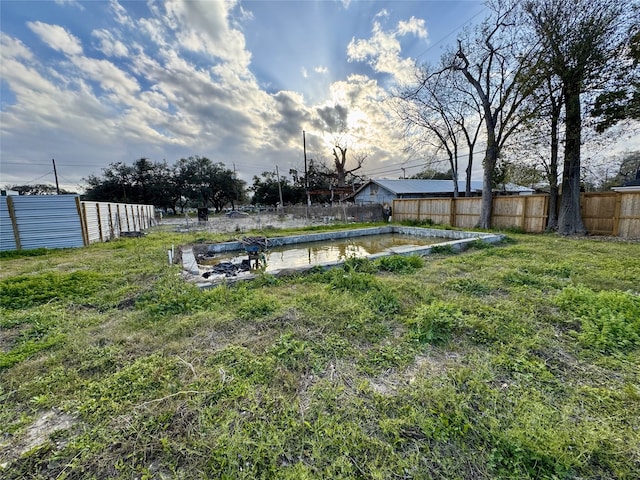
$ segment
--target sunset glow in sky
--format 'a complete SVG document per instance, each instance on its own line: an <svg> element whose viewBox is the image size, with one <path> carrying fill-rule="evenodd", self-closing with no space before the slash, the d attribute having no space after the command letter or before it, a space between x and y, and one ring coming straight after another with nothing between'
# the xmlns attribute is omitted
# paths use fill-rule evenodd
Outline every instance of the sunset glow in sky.
<svg viewBox="0 0 640 480"><path fill-rule="evenodd" d="M407 162L402 133L385 101L392 85L412 79L414 63L437 59L447 43L465 23L482 19L484 7L481 1L394 1L380 2L340 1L103 1L81 2L73 0L39 1L1 1L1 184L53 183L51 159L55 158L61 184L76 189L89 174L100 174L109 163L121 161L129 164L141 157L172 164L180 158L198 154L234 167L245 181L278 165L281 172L303 167L302 131L306 129L308 157L330 160L329 144L340 119L348 124L348 143L354 149L370 153L362 173L400 175L400 162Z"/></svg>
<svg viewBox="0 0 640 480"><path fill-rule="evenodd" d="M247 181L264 171L303 169L302 130L306 132L308 158L331 160L330 146L341 121L349 128L343 138L353 151L369 153L362 173L372 177L400 177L405 166L407 175L419 172L420 159L406 152L401 128L387 102L390 88L412 80L415 63L435 62L464 26L479 21L487 14L482 1L422 1L185 1L172 0L80 2L76 0L26 1L1 0L0 103L1 112L0 185L54 182L51 160L55 158L61 185L77 191L86 177L115 162L131 163L142 157L174 164L178 159L199 154L233 168Z"/></svg>

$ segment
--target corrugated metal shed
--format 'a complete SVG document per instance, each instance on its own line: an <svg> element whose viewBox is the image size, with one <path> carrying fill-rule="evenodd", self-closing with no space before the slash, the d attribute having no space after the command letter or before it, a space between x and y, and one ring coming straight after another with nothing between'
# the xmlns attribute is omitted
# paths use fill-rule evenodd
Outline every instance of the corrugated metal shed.
<svg viewBox="0 0 640 480"><path fill-rule="evenodd" d="M50 248L67 248L84 246L84 242L80 215L78 209L78 195L29 195L29 196L12 196L19 235L21 249Z"/></svg>
<svg viewBox="0 0 640 480"><path fill-rule="evenodd" d="M17 249L11 219L9 213L6 196L0 196L0 251L13 250Z"/></svg>

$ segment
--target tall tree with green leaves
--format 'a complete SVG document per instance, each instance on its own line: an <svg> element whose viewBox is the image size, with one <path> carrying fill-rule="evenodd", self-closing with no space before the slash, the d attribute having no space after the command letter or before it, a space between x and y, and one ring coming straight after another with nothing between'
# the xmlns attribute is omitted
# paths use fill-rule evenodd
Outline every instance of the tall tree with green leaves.
<svg viewBox="0 0 640 480"><path fill-rule="evenodd" d="M565 235L585 234L586 230L580 212L581 153L582 113L581 95L587 92L593 92L615 74L619 62L618 56L625 43L624 30L628 6L618 0L527 0L524 9L542 47L544 61L547 67L559 80L562 86L565 115L565 141L562 189L558 218L558 232Z"/></svg>
<svg viewBox="0 0 640 480"><path fill-rule="evenodd" d="M629 119L640 120L640 19L638 22L630 24L628 31L628 41L622 52L621 64L611 88L599 94L596 98L591 115L597 118L596 130L602 132L623 120ZM634 9L636 19L640 14L640 3L629 7Z"/></svg>

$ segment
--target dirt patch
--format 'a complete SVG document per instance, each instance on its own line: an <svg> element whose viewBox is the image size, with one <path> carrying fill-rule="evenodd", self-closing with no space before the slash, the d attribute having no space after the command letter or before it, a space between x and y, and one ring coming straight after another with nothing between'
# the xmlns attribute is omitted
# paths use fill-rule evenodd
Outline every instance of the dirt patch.
<svg viewBox="0 0 640 480"><path fill-rule="evenodd" d="M413 384L417 378L444 374L449 370L458 367L460 362L460 355L453 352L442 351L436 349L423 355L416 356L414 363L403 371L398 371L390 370L374 378L370 379L371 388L378 394L388 396L396 394L400 388Z"/></svg>
<svg viewBox="0 0 640 480"><path fill-rule="evenodd" d="M0 352L7 353L11 351L15 346L16 341L20 338L25 328L22 326L14 326L16 327L2 328L2 335L0 335Z"/></svg>
<svg viewBox="0 0 640 480"><path fill-rule="evenodd" d="M75 417L56 410L43 411L30 426L26 428L24 433L16 438L10 436L0 443L0 457L3 461L0 465L0 469L7 465L5 462L14 460L25 453L46 443L54 433L71 428L76 422ZM56 447L59 449L64 446L62 442L56 442Z"/></svg>

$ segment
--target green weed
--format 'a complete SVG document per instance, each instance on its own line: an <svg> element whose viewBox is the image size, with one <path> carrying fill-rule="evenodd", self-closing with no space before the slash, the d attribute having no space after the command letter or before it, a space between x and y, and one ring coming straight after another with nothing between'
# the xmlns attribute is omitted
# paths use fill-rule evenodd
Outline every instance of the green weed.
<svg viewBox="0 0 640 480"><path fill-rule="evenodd" d="M452 245L435 245L431 248L431 252L435 254L448 255L452 255L456 253L456 251Z"/></svg>
<svg viewBox="0 0 640 480"><path fill-rule="evenodd" d="M377 266L379 270L395 273L410 273L424 267L424 260L420 257L415 255L409 256L392 255L390 256L382 257L376 261Z"/></svg>
<svg viewBox="0 0 640 480"><path fill-rule="evenodd" d="M580 322L581 329L577 334L578 339L584 348L592 348L598 351L606 353L627 352L640 347L640 296L632 292L609 291L595 292L585 287L566 287L556 298L557 305Z"/></svg>
<svg viewBox="0 0 640 480"><path fill-rule="evenodd" d="M407 323L410 330L410 337L420 343L441 344L449 340L454 330L460 325L463 315L460 309L456 305L440 301L434 301L433 303L419 306L416 311L413 317L409 319Z"/></svg>
<svg viewBox="0 0 640 480"><path fill-rule="evenodd" d="M90 271L75 271L70 273L47 272L36 275L22 275L0 280L0 290L2 294L0 298L0 307L14 310L36 306L60 299L68 301L82 301L106 286L109 282L108 278L98 273Z"/></svg>
<svg viewBox="0 0 640 480"><path fill-rule="evenodd" d="M638 309L639 248L638 244L515 234L499 246L473 248L458 255L434 255L421 260L423 267L406 256L379 260L348 259L342 267L277 280L265 274L252 282L222 285L203 292L179 279L178 268L166 266L166 245L227 239L227 235L154 232L143 238L92 245L84 249L0 258L3 285L0 317L0 437L4 437L0 476L7 479L38 478L284 478L636 478L640 440ZM73 415L73 426L54 433L21 457L13 448L29 439L44 412ZM14 278L26 289L10 290Z"/></svg>

